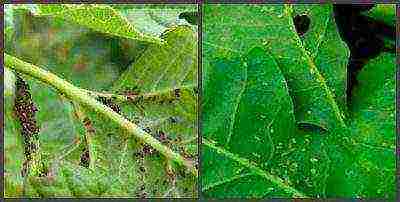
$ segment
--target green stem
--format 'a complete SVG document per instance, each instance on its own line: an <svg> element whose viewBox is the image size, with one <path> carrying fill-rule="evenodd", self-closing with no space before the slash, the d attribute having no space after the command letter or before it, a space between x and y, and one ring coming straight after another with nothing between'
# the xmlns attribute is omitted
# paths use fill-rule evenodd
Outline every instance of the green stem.
<svg viewBox="0 0 400 202"><path fill-rule="evenodd" d="M97 154L96 150L94 146L92 137L94 134L90 131L85 128L83 139L86 140L84 143L87 148L89 152L89 168L93 170L95 167L95 162L97 158ZM78 104L74 103L72 103L73 105L74 111L80 124L84 124L84 120L87 118L88 118L84 113L80 106Z"/></svg>
<svg viewBox="0 0 400 202"><path fill-rule="evenodd" d="M97 92L89 90L85 90L87 93L93 96L100 97L98 96L109 98L111 98L121 102L137 102L149 100L152 100L152 98L156 98L165 95L163 96L171 98L176 96L174 94L176 90L184 91L193 90L195 86L193 85L186 85L178 88L163 90L146 93L139 94L135 95L130 95L118 94L103 92Z"/></svg>
<svg viewBox="0 0 400 202"><path fill-rule="evenodd" d="M197 170L194 166L193 162L185 159L180 155L161 143L156 139L128 120L108 107L102 104L88 94L85 90L81 89L62 79L56 75L48 71L14 57L5 53L4 54L5 58L4 65L9 68L21 73L31 76L53 87L63 94L69 99L76 102L81 105L86 106L107 117L118 124L137 138L145 143L147 143L167 158L177 163L177 164L185 166L193 175L197 176Z"/></svg>

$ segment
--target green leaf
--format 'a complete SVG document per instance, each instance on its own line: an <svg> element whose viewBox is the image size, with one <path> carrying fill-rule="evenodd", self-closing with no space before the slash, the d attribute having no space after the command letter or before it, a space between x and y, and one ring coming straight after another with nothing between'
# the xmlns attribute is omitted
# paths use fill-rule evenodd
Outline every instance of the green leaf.
<svg viewBox="0 0 400 202"><path fill-rule="evenodd" d="M276 152L275 144L286 144L295 129L293 110L293 106L286 87L286 83L281 72L273 58L267 54L262 48L253 48L245 58L224 58L216 57L212 54L206 54L204 67L205 73L203 111L204 138L212 143L205 143L202 156L203 186L206 195L214 197L262 197L268 192L272 194L285 193L289 196L302 196L300 192L285 184L283 180L264 171L264 168L271 167L267 162L275 158ZM263 178L263 183L251 188L250 184L260 177ZM219 190L231 190L222 194ZM229 99L221 101L221 97ZM246 187L243 183L249 183Z"/></svg>
<svg viewBox="0 0 400 202"><path fill-rule="evenodd" d="M197 36L189 26L180 26L171 28L164 33L165 45L159 45L155 44L148 47L144 53L120 78L115 84L113 90L116 92L132 91L145 95L155 95L148 99L144 98L137 102L125 102L119 103L124 114L127 114L130 119L136 121L139 126L149 129L151 134L155 135L162 130L173 142L182 142L182 144L172 144L170 145L174 150L187 155L194 159L197 159L197 138L196 103L197 97L195 89L197 88ZM152 157L154 158L145 158L145 163L146 173L145 180L150 182L144 186L150 189L150 184L157 183L154 181L165 178L165 172L163 168L166 160ZM179 191L179 195L192 196L197 192L194 179L184 182L193 177L186 176L181 178L181 182L176 184L178 187L184 184L184 188ZM158 190L151 191L157 196L161 196L166 193L169 188L163 188L159 185Z"/></svg>
<svg viewBox="0 0 400 202"><path fill-rule="evenodd" d="M131 40L112 37L98 33L76 24L53 18L46 16L40 16L32 15L27 9L14 9L15 32L13 40L13 48L11 53L26 61L36 65L45 67L49 70L70 81L75 85L88 89L103 90L107 89L120 75L128 65L126 61L132 61L145 49L146 45L142 43Z"/></svg>
<svg viewBox="0 0 400 202"><path fill-rule="evenodd" d="M197 5L183 5L153 4L155 5L149 4L144 5L130 4L126 5L114 4L116 5L111 5L113 8L118 10L123 16L127 18L130 23L134 25L137 29L144 33L159 37L165 30L174 26L183 25L191 25L184 20L179 19L179 15L184 12L192 12L197 11ZM197 26L191 26L193 30L197 29Z"/></svg>
<svg viewBox="0 0 400 202"><path fill-rule="evenodd" d="M289 91L294 101L295 116L298 123L305 124L312 124L327 129L344 126L344 117L334 99L332 92L307 51L303 46L301 41L295 30L292 18L293 8L288 5L260 6L238 5L227 6L220 5L206 5L204 8L204 19L205 29L204 42L206 55L212 49L217 55L226 56L233 53L231 52L242 53L250 47L263 44L272 55L281 69L288 83Z"/></svg>
<svg viewBox="0 0 400 202"><path fill-rule="evenodd" d="M372 18L383 22L389 25L394 27L396 23L396 5L394 4L376 4L372 9L368 11L363 13L363 14Z"/></svg>
<svg viewBox="0 0 400 202"><path fill-rule="evenodd" d="M161 43L161 39L146 35L139 32L128 22L126 18L122 17L117 11L112 8L108 6L102 5L87 5L61 4L59 5L40 5L40 14L45 15L50 15L68 20L87 27L95 30L101 32L113 35L154 43Z"/></svg>
<svg viewBox="0 0 400 202"><path fill-rule="evenodd" d="M168 137L169 142L164 143L186 158L197 161L197 126L196 122L197 80L197 34L191 26L168 27L168 32L163 35L165 43L150 43L114 34L103 34L101 30L93 29L77 22L47 15L32 15L27 9L14 9L13 46L9 53L42 67L69 81L78 87L123 95L123 91L138 86L140 95L153 97L157 100L147 99L132 103L124 101L112 100L116 104L120 105L123 115L144 129L149 128L155 137L162 130ZM93 196L116 197L192 197L197 195L196 177L185 172L184 168L176 166L163 156L156 152L146 155L142 158L137 154L144 149L144 145L131 137L116 124L110 123L109 119L85 108L80 113L91 121L95 132L92 138L87 133L84 122L77 117L76 105L42 84L33 81L29 78L25 78L29 82L33 99L38 105L37 121L41 127L40 140L42 156L51 172L45 177L31 176L25 183L25 196L48 197L88 197ZM15 162L7 162L5 166L9 171L6 189L7 196L22 196L22 179L18 176L22 162ZM80 158L85 148L89 148L93 167L87 168L80 165ZM16 140L11 129L7 129L6 134L12 137L7 152L12 151ZM158 86L154 87L152 82L162 75L163 67L169 67ZM126 81L130 80L118 90L113 90L112 86ZM136 76L138 70L141 74L145 68L149 72L141 78ZM21 150L16 153L23 159L22 145ZM143 79L149 79L146 84L138 81ZM7 128L13 123L7 119ZM11 109L8 116L12 120ZM93 90L93 97L97 95Z"/></svg>
<svg viewBox="0 0 400 202"><path fill-rule="evenodd" d="M357 78L359 82L354 91L353 95L351 113L352 111L352 126L354 134L359 134L354 136L358 140L370 145L386 147L393 149L395 148L395 137L393 128L395 127L395 80L396 67L395 62L395 54L384 53L369 61L359 74Z"/></svg>
<svg viewBox="0 0 400 202"><path fill-rule="evenodd" d="M295 196L323 198L328 197L352 198L357 197L394 199L395 187L395 158L394 111L395 67L393 54L384 54L370 61L359 74L351 103L346 103L346 69L349 51L339 35L334 20L331 5L318 6L314 5L204 5L203 52L203 81L202 124L203 142L201 158L202 184L204 196L212 198L286 198ZM311 21L309 29L301 36L296 33L294 22L295 15L306 15ZM348 116L345 124L342 113ZM277 85L282 81L284 85Z"/></svg>
<svg viewBox="0 0 400 202"><path fill-rule="evenodd" d="M310 26L306 33L301 38L304 47L307 51L324 78L334 97L341 111L346 111L346 99L347 65L350 54L350 52L345 42L341 40L333 15L332 5L296 5L294 8L294 12L293 16L299 15L301 16L306 15L310 20Z"/></svg>
<svg viewBox="0 0 400 202"><path fill-rule="evenodd" d="M332 157L337 163L335 167L335 172L328 178L328 183L337 185L328 187L328 196L335 197L344 197L355 196L367 198L385 198L394 199L395 195L395 147L396 140L395 131L395 79L396 75L395 54L383 53L368 62L357 76L358 84L353 91L352 104L350 109L351 119L351 123L350 127L351 131L348 135L352 142L348 152L343 150L344 154L337 153L343 149L334 149Z"/></svg>
<svg viewBox="0 0 400 202"><path fill-rule="evenodd" d="M197 159L196 111L197 61L197 35L188 26L177 26L169 29L164 35L166 43L162 45L156 44L150 45L142 54L122 75L115 83L111 93L122 95L127 92L136 93L143 97L134 101L126 100L113 100L114 103L120 106L122 114L154 136L164 133L168 138L170 142L164 143L187 158ZM139 197L147 196L162 197L191 197L197 195L196 178L185 173L181 174L181 168L176 168L166 159L158 154L145 154L143 158L138 156L145 147L142 143L129 139L125 131L121 130L119 126L109 122L107 118L100 116L95 111L84 109L85 113L92 122L95 132L92 136L90 145L94 153L96 153L95 165L101 167L111 173L110 178L107 182L110 186L103 194L108 196L125 195ZM175 180L169 180L167 169L171 164Z"/></svg>

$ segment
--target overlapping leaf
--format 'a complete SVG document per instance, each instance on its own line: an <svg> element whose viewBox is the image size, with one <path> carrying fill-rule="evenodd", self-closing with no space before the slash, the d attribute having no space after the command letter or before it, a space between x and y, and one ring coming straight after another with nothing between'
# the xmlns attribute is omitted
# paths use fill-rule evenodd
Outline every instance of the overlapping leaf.
<svg viewBox="0 0 400 202"><path fill-rule="evenodd" d="M119 10L123 16L127 18L129 22L135 26L139 30L144 33L154 36L159 37L168 27L182 25L191 25L185 20L180 18L180 14L186 12L196 12L198 7L188 4L184 5L174 4L176 5L160 4L149 5L131 4L126 5L122 4L114 4L116 5L111 5L113 8ZM197 26L190 26L194 29L197 29Z"/></svg>
<svg viewBox="0 0 400 202"><path fill-rule="evenodd" d="M347 73L346 69L350 53L345 42L341 40L340 36L336 27L332 10L332 5L308 6L310 5L295 5L294 10L293 17L297 16L303 16L310 19L310 26L306 32L301 38L304 47L308 52L311 58L314 62L318 70L320 71L337 102L339 107L342 111L346 111L346 91Z"/></svg>

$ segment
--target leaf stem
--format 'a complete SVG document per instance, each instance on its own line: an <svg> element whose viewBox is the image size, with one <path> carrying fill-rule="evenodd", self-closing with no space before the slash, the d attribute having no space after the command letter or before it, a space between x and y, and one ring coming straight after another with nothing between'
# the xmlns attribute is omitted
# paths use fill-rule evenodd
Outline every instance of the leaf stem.
<svg viewBox="0 0 400 202"><path fill-rule="evenodd" d="M128 120L121 115L115 112L110 108L102 104L92 97L84 90L75 86L52 73L48 71L14 57L5 53L4 52L5 59L4 63L5 67L12 69L16 71L33 77L53 87L63 94L69 99L76 102L81 105L86 106L103 115L109 118L143 142L148 144L165 156L178 164L186 167L193 175L197 176L197 170L194 166L193 162L185 159L180 155L161 143L156 139L133 123Z"/></svg>
<svg viewBox="0 0 400 202"><path fill-rule="evenodd" d="M94 132L89 130L85 127L85 129L83 137L85 141L84 142L84 143L88 150L89 154L89 167L90 169L94 169L95 168L95 164L97 157L97 153L95 148L93 144L93 140L92 137ZM72 103L74 110L74 112L77 117L77 118L80 123L80 124L85 125L85 120L85 119L89 119L88 118L84 113L80 106L77 104L73 102Z"/></svg>
<svg viewBox="0 0 400 202"><path fill-rule="evenodd" d="M195 88L195 86L193 85L185 85L178 88L169 89L151 92L138 94L118 94L103 92L99 92L83 89L85 91L92 96L101 97L111 98L121 102L138 102L142 101L151 100L158 97L162 95L166 95L166 96L170 95L173 97L175 96L175 92L180 91L190 90Z"/></svg>

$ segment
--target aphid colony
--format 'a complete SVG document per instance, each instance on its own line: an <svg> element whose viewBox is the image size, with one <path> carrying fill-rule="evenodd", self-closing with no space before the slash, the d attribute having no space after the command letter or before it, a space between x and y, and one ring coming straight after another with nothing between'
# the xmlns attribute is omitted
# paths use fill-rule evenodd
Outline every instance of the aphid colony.
<svg viewBox="0 0 400 202"><path fill-rule="evenodd" d="M35 105L32 100L31 95L29 91L30 90L28 85L21 77L17 76L16 85L16 94L15 98L14 111L20 123L21 127L21 134L23 137L24 142L24 146L25 162L23 163L23 167L21 171L22 176L26 176L29 166L29 165L32 160L34 155L38 148L38 142L39 128L36 121L35 117L35 113L38 111Z"/></svg>

